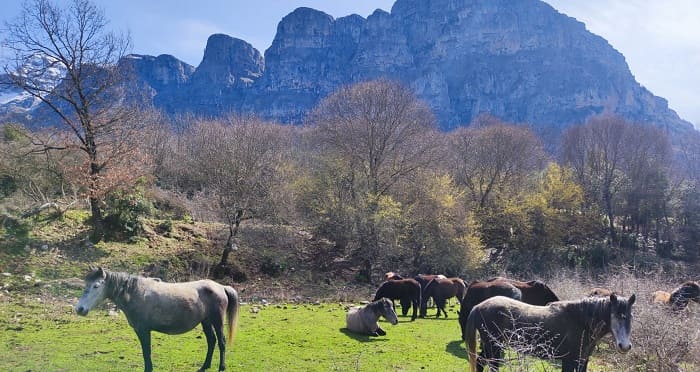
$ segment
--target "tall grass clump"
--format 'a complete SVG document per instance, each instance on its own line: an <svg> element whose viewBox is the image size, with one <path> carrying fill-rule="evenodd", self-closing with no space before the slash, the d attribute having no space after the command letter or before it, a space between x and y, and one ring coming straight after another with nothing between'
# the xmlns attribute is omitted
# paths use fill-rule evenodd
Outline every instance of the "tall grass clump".
<svg viewBox="0 0 700 372"><path fill-rule="evenodd" d="M652 293L658 290L671 291L685 281L680 278L673 278L663 273L639 273L623 268L614 270L610 269L605 275L595 276L573 272L562 272L546 280L563 301L585 297L592 288L597 287L607 288L625 296L636 294L637 300L633 307L632 338L632 350L625 354L616 352L611 336L607 336L594 354L597 364L603 364L605 369L621 371L695 371L700 369L700 305L691 302L687 309L679 313L672 312L669 305L651 303Z"/></svg>

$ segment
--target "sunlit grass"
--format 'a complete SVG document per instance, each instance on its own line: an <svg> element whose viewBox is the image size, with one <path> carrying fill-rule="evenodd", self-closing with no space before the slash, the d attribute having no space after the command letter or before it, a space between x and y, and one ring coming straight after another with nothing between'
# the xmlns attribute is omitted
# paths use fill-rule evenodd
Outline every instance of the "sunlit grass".
<svg viewBox="0 0 700 372"><path fill-rule="evenodd" d="M381 326L388 332L386 337L370 337L349 333L344 329L346 304L328 303L319 305L305 304L292 304L263 306L243 305L235 344L227 350L227 366L229 370L256 371L266 370L281 371L433 371L463 371L469 369L464 345L460 340L455 308L451 309L449 319L421 319L411 322L409 317L400 317L400 323L396 327L381 321ZM21 301L0 303L0 370L65 371L132 371L143 369L141 350L136 336L123 315L109 316L106 309L94 309L86 318L75 315L69 303L45 304L29 298ZM206 349L206 341L198 328L182 335L170 336L153 332L153 362L156 370L165 371L197 370L202 364ZM552 371L561 368L555 365L527 358L524 364L513 363L511 367L504 367L502 371ZM218 350L214 354L212 370L218 367ZM511 354L507 358L518 359Z"/></svg>

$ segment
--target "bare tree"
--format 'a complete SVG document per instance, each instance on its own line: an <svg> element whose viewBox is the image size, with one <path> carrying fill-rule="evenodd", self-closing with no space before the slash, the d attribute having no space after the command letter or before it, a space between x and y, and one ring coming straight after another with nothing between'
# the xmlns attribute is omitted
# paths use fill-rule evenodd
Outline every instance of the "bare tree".
<svg viewBox="0 0 700 372"><path fill-rule="evenodd" d="M668 173L671 159L671 145L669 139L662 129L656 127L639 125L630 131L625 142L624 158L621 167L626 176L627 181L624 190L625 201L623 212L629 220L629 227L637 233L643 233L646 237L650 232L650 225L656 222L657 242L660 222L668 213L666 205L669 179Z"/></svg>
<svg viewBox="0 0 700 372"><path fill-rule="evenodd" d="M357 253L363 262L361 271L366 280L370 280L374 263L379 255L382 244L375 217L380 207L379 199L389 195L392 188L398 181L412 175L419 169L433 163L438 155L439 142L436 135L434 118L427 106L418 100L410 90L398 83L386 80L376 80L342 88L321 102L309 116L308 121L315 127L319 140L328 156L339 157L349 168L346 178L351 197L359 213L355 215L359 246Z"/></svg>
<svg viewBox="0 0 700 372"><path fill-rule="evenodd" d="M520 185L524 178L533 171L542 169L544 165L545 155L541 142L529 128L506 124L490 117L486 125L477 125L472 128L462 128L452 134L450 143L455 180L469 189L472 199L480 209L486 207L495 189L502 192L512 186Z"/></svg>
<svg viewBox="0 0 700 372"><path fill-rule="evenodd" d="M49 0L32 0L24 3L21 14L14 20L6 24L7 36L3 44L12 54L14 66L6 69L12 83L51 109L58 116L59 120L73 135L74 142L55 148L61 150L75 145L86 155L84 171L89 185L87 192L91 209L96 238L100 239L102 235L102 215L100 204L104 192L103 175L108 168L128 153L135 132L124 124L134 112L124 105L123 76L116 64L130 47L129 35L118 35L107 31L108 22L102 10L89 0L73 0L69 7L63 8ZM139 123L131 117L131 123Z"/></svg>
<svg viewBox="0 0 700 372"><path fill-rule="evenodd" d="M564 163L573 168L580 184L584 186L588 196L596 200L606 214L608 221L608 232L613 242L617 239L614 225L616 213L616 200L619 196L622 184L621 180L623 176L622 168L625 147L624 145L626 137L632 129L630 124L620 117L609 115L603 115L592 118L580 128L574 127L564 133L562 144L564 150L563 159Z"/></svg>
<svg viewBox="0 0 700 372"><path fill-rule="evenodd" d="M288 128L266 122L251 116L231 115L219 121L201 120L197 121L182 134L180 142L179 158L173 160L179 163L181 176L180 185L185 192L198 193L206 199L214 201L214 212L227 223L229 231L227 242L219 265L226 265L229 255L235 246L235 242L241 222L254 218L269 217L275 209L275 189L278 185L285 154L290 146L284 144L289 139ZM179 165L171 164L174 168Z"/></svg>

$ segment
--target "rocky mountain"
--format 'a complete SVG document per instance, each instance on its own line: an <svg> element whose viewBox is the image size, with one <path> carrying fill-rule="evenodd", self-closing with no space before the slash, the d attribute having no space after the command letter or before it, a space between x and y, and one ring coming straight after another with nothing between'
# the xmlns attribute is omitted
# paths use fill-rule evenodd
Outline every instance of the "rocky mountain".
<svg viewBox="0 0 700 372"><path fill-rule="evenodd" d="M12 76L17 76L21 77L26 76L29 72L41 69L44 70L44 74L39 76L40 88L50 91L59 84L66 72L58 67L54 67L49 59L36 54L26 64L10 74L0 74L0 118L4 117L19 118L27 118L27 114L38 108L41 102L39 98L31 96L29 93L23 91L12 84Z"/></svg>
<svg viewBox="0 0 700 372"><path fill-rule="evenodd" d="M209 37L202 62L195 69L171 56L129 56L122 63L134 69L141 85L156 106L172 114L188 112L210 116L220 115L230 111L248 111L283 122L300 123L306 112L339 86L380 77L400 80L409 86L433 108L443 130L464 125L482 113L488 113L508 121L560 127L580 122L597 113L614 112L634 121L653 123L680 132L692 129L692 125L678 117L663 98L655 96L636 81L623 56L604 39L587 31L584 24L559 12L541 0L397 0L390 12L378 10L366 18L356 15L338 18L310 8L298 8L279 22L274 40L264 57L246 41L219 34Z"/></svg>

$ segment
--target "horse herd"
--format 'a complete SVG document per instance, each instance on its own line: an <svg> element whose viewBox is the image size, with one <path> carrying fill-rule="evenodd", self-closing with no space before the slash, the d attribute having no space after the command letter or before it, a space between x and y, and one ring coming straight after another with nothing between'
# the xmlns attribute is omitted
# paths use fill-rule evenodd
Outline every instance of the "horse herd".
<svg viewBox="0 0 700 372"><path fill-rule="evenodd" d="M617 349L625 353L631 349L630 335L631 331L632 307L636 299L634 294L627 298L620 296L607 288L593 288L584 299L573 301L561 301L551 288L539 280L521 281L500 277L474 281L467 285L461 278L447 278L442 275L429 275L419 274L412 278L405 278L393 272L387 272L372 301L400 300L402 307L404 317L412 305L413 309L411 320L416 320L418 307L422 318L426 316L428 300L432 298L437 308L436 318L442 313L446 318L445 303L449 298L456 297L460 302L458 318L463 340L466 345L472 371L483 371L485 366L497 371L501 363L503 349L507 346L519 352L530 354L541 358L561 360L563 371L585 371L591 354L599 340L607 334L612 333ZM700 284L689 280L670 292L660 291L653 292L652 303L666 304L674 313L686 309L690 301L700 302ZM482 345L480 354L476 354L476 335L478 331ZM375 321L382 314L375 312L371 318ZM390 313L386 319L393 319ZM348 321L348 328L354 330Z"/></svg>
<svg viewBox="0 0 700 372"><path fill-rule="evenodd" d="M502 361L502 352L506 346L541 358L561 360L563 371L585 371L591 354L599 340L611 332L618 350L625 352L631 349L630 336L634 295L624 297L604 288L595 288L583 299L563 302L545 283L536 280L527 282L498 277L483 281L474 281L467 285L461 278L447 278L442 275L417 275L412 278L404 278L394 273L387 273L369 305L349 309L346 318L348 330L373 336L387 335L376 321L382 316L392 324L399 323L392 300L400 300L403 317L407 316L409 308L413 308L411 320L427 316L427 303L432 297L437 309L436 317L447 316L445 305L449 298L456 297L460 302L459 323L469 358L471 372L483 371L484 367L497 371ZM179 283L167 283L157 279L113 272L100 268L91 268L86 278L86 287L75 308L78 315L85 315L95 306L106 299L111 300L124 314L137 335L141 344L145 371L152 371L150 331L172 334L182 334L201 324L207 340L207 352L201 371L210 368L215 344L219 349L219 371L225 371L225 347L232 342L235 333L240 303L236 289L208 280ZM700 302L700 285L689 280L671 292L655 291L652 302L667 304L675 312L685 309L690 301ZM477 355L476 348L477 331L481 342L481 350ZM224 334L224 316L229 326Z"/></svg>

